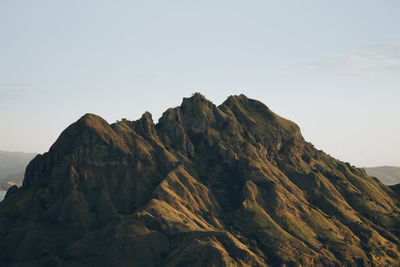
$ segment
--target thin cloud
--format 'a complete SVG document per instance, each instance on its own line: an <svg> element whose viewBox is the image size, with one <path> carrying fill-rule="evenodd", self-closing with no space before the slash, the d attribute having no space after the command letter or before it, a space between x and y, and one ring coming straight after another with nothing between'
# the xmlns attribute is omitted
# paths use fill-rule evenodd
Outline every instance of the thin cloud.
<svg viewBox="0 0 400 267"><path fill-rule="evenodd" d="M397 42L380 44L375 45L361 46L355 51L351 53L340 54L332 57L310 62L307 66L317 70L332 72L348 75L375 74L393 72L400 72L400 41Z"/></svg>

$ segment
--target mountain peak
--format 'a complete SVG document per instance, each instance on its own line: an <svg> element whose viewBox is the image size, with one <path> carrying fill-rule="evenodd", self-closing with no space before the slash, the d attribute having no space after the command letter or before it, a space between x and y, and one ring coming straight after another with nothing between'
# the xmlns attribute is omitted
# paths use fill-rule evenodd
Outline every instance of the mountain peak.
<svg viewBox="0 0 400 267"><path fill-rule="evenodd" d="M241 95L232 95L227 98L221 106L225 105L226 106L230 107L239 106L246 109L250 111L253 111L261 113L260 115L268 117L272 117L275 115L266 105L261 102L260 101L249 98L243 94L239 94Z"/></svg>
<svg viewBox="0 0 400 267"><path fill-rule="evenodd" d="M194 92L196 93L193 93L191 97L187 98L183 98L185 99L189 99L193 101L204 101L209 102L209 100L203 95L199 92Z"/></svg>
<svg viewBox="0 0 400 267"><path fill-rule="evenodd" d="M148 120L146 121L151 121L151 122L153 121L152 116L152 114L150 112L146 111L146 112L142 114L141 119Z"/></svg>
<svg viewBox="0 0 400 267"><path fill-rule="evenodd" d="M89 113L87 113L81 117L76 123L77 126L86 127L88 127L94 130L99 131L103 131L110 126L107 121L106 121L101 117L95 114Z"/></svg>
<svg viewBox="0 0 400 267"><path fill-rule="evenodd" d="M238 95L231 95L224 101L227 102L236 101L247 100L249 99L246 95L242 94Z"/></svg>
<svg viewBox="0 0 400 267"><path fill-rule="evenodd" d="M184 109L188 107L194 107L198 108L202 106L206 106L213 105L213 103L200 93L196 92L197 93L193 93L191 97L186 98L185 96L180 107Z"/></svg>
<svg viewBox="0 0 400 267"><path fill-rule="evenodd" d="M55 143L50 150L51 151L55 149L54 146L61 145L65 142L69 143L74 140L79 144L81 142L94 142L94 138L98 138L105 142L109 145L111 143L118 146L123 146L117 135L112 128L108 122L101 117L95 114L87 113L74 123L72 124L65 130L63 132ZM94 137L92 138L83 138L90 135ZM59 150L65 150L64 148ZM75 144L71 144L72 146Z"/></svg>

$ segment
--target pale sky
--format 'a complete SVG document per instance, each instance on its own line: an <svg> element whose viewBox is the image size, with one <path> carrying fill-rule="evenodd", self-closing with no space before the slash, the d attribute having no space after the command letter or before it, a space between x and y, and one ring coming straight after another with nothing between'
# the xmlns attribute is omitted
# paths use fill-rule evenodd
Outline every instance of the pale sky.
<svg viewBox="0 0 400 267"><path fill-rule="evenodd" d="M62 1L0 0L0 150L44 153L67 126L87 112L98 114L111 123L123 117L133 120L138 119L146 111L151 111L156 122L166 108L180 105L183 98L199 91L218 106L230 95L243 93L264 103L276 113L298 123L306 140L335 157L358 166L400 165L400 0L348 0L216 1L134 1L74 0Z"/></svg>

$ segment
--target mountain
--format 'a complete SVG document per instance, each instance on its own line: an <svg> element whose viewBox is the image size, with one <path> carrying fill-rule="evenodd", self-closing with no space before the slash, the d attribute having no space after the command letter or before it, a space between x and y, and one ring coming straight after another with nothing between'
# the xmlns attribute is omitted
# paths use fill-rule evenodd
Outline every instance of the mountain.
<svg viewBox="0 0 400 267"><path fill-rule="evenodd" d="M99 116L87 114L64 130L48 152L35 157L28 165L22 187L13 186L8 190L5 200L0 203L0 265L11 266L394 266L400 264L400 198L398 189L387 187L361 169L333 158L304 140L296 124L277 115L260 102L243 96L231 96L219 107L197 92L191 98L185 98L179 107L167 109L156 125L147 111L138 121L124 120L111 125Z"/></svg>
<svg viewBox="0 0 400 267"><path fill-rule="evenodd" d="M380 166L382 167L377 167L363 168L366 170L367 174L373 176L377 178L383 183L387 185L392 185L399 184L400 182L400 167L388 166Z"/></svg>
<svg viewBox="0 0 400 267"><path fill-rule="evenodd" d="M0 190L6 190L10 187L9 183L22 184L22 182L25 170L28 164L28 163L38 154L34 153L12 152L0 151Z"/></svg>
<svg viewBox="0 0 400 267"><path fill-rule="evenodd" d="M0 191L7 190L13 185L20 186L22 185L23 180L24 176L24 172L22 172L14 175L10 175L7 177L0 180Z"/></svg>
<svg viewBox="0 0 400 267"><path fill-rule="evenodd" d="M23 172L30 161L37 155L36 153L32 153L14 152L0 151L0 180L1 180L11 175L17 174Z"/></svg>

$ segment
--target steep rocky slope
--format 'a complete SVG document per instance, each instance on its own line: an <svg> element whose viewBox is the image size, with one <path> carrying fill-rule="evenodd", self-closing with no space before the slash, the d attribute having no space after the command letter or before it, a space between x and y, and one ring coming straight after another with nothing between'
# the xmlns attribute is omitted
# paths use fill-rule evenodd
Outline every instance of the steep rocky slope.
<svg viewBox="0 0 400 267"><path fill-rule="evenodd" d="M400 264L400 197L397 193L359 169L333 158L304 141L297 125L276 115L260 102L242 96L230 96L221 106L216 106L199 94L184 99L181 106L167 110L155 125L149 113L145 113L138 121L124 121L109 125L104 119L92 114L87 114L66 129L47 153L38 156L28 165L23 186L10 188L4 201L0 203L0 265L19 266L278 266L282 265L291 266L383 266Z"/></svg>

